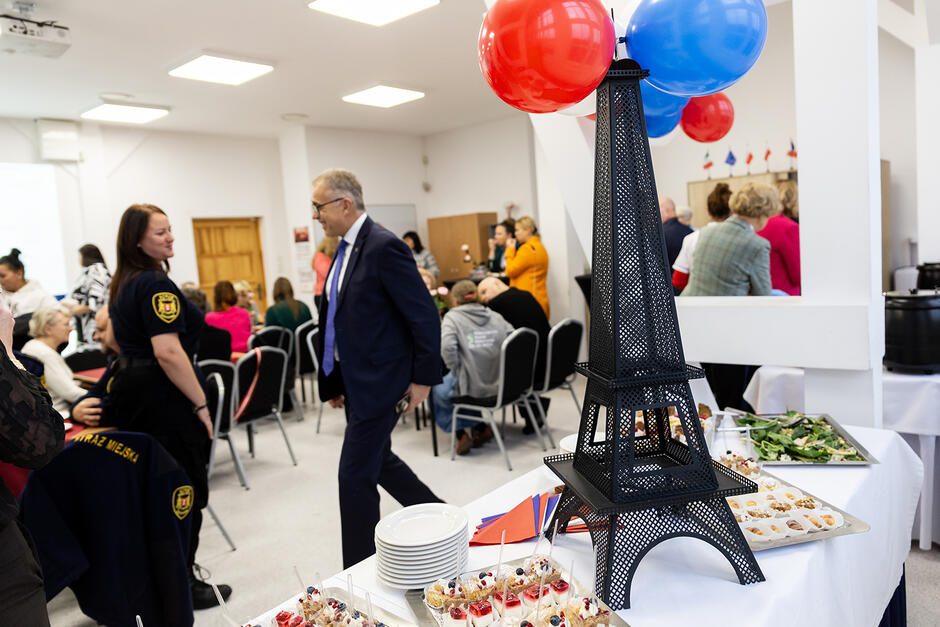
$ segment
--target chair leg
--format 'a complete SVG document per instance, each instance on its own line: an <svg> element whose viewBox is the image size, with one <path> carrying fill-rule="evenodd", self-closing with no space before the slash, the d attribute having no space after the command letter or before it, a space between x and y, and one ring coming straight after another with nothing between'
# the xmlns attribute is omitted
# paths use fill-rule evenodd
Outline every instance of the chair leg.
<svg viewBox="0 0 940 627"><path fill-rule="evenodd" d="M547 453L547 449L542 431L538 424L538 420L533 410L528 401L527 397L522 397L521 400L527 411L530 421L543 448Z"/></svg>
<svg viewBox="0 0 940 627"><path fill-rule="evenodd" d="M250 454L253 459L255 457L254 444L254 423L249 423L246 428L248 437L249 449Z"/></svg>
<svg viewBox="0 0 940 627"><path fill-rule="evenodd" d="M301 375L300 378L300 385L302 401L305 405L307 400L306 397L306 389L304 383L304 381L305 375Z"/></svg>
<svg viewBox="0 0 940 627"><path fill-rule="evenodd" d="M414 411L415 413L415 423L416 431L421 431L421 413L422 409L420 405L415 407Z"/></svg>
<svg viewBox="0 0 940 627"><path fill-rule="evenodd" d="M275 410L274 414L285 441L291 458L294 466L296 466L297 462L286 432L280 412L276 411Z"/></svg>
<svg viewBox="0 0 940 627"><path fill-rule="evenodd" d="M230 546L232 551L236 551L236 547L230 537L226 530L212 509L211 505L207 505L206 508L227 542Z"/></svg>
<svg viewBox="0 0 940 627"><path fill-rule="evenodd" d="M509 471L513 471L508 454L502 438L496 424L492 410L486 410L488 415L489 422L493 431L495 438L500 449L503 454Z"/></svg>
<svg viewBox="0 0 940 627"><path fill-rule="evenodd" d="M457 408L454 408L452 412L451 429L450 440L451 438L451 461L455 460L456 456L456 422Z"/></svg>
<svg viewBox="0 0 940 627"><path fill-rule="evenodd" d="M502 409L502 424L501 426L502 434L505 438L506 415L506 409L505 405Z"/></svg>
<svg viewBox="0 0 940 627"><path fill-rule="evenodd" d="M553 449L557 447L553 439L548 425L547 424L547 417L540 399L537 395L534 394L529 397L533 400L533 403L537 408L543 424L544 433L547 437L548 441Z"/></svg>
<svg viewBox="0 0 940 627"><path fill-rule="evenodd" d="M570 382L566 382L559 387L565 387L570 393L572 397L578 411L579 417L582 412L582 407L572 386Z"/></svg>
<svg viewBox="0 0 940 627"><path fill-rule="evenodd" d="M514 425L516 422L517 424L517 419L516 408L514 404L512 407L512 415Z"/></svg>
<svg viewBox="0 0 940 627"><path fill-rule="evenodd" d="M302 421L305 417L302 405L298 402L295 390L291 389L289 392L289 396L291 400L293 407L293 412L295 415L298 422Z"/></svg>
<svg viewBox="0 0 940 627"><path fill-rule="evenodd" d="M437 434L437 425L434 416L433 402L429 399L426 401L427 405L427 414L429 417L429 428L431 432L432 448L434 457L438 457L439 453L438 449Z"/></svg>
<svg viewBox="0 0 940 627"><path fill-rule="evenodd" d="M323 403L321 402L319 406L316 428L316 433L320 433L320 429L321 425L323 409Z"/></svg>
<svg viewBox="0 0 940 627"><path fill-rule="evenodd" d="M225 438L228 443L233 461L234 462L237 474L241 483L246 490L250 489L247 481L247 477L238 452L233 440L229 434L225 434Z"/></svg>

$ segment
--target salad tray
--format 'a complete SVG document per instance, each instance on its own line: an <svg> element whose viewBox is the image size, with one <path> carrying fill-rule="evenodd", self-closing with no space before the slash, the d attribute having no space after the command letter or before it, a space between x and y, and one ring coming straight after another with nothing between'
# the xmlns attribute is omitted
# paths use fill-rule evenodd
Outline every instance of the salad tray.
<svg viewBox="0 0 940 627"><path fill-rule="evenodd" d="M862 466L880 463L847 430L828 414L801 414L797 412L790 412L786 414L750 414L746 412L729 408L725 410L733 419L737 428L735 430L740 431L753 451L755 460L763 466L804 466L808 465L827 466ZM754 435L766 429L759 429L748 424L748 419L779 421L784 423L793 418L802 415L809 419L822 420L831 428L833 434L842 438L847 444L855 449L858 460L836 459L827 459L823 461L813 461L809 458L793 459L768 459L761 454L760 445L755 442Z"/></svg>

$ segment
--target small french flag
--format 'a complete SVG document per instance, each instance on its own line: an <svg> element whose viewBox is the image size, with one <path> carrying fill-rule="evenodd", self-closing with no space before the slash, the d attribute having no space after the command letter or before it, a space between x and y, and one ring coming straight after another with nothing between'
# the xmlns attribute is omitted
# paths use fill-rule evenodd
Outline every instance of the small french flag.
<svg viewBox="0 0 940 627"><path fill-rule="evenodd" d="M707 151L705 157L704 162L703 169L707 170L711 168L714 164L712 160L710 159L710 155Z"/></svg>
<svg viewBox="0 0 940 627"><path fill-rule="evenodd" d="M798 154L794 143L792 139L790 141L790 149L787 153L787 156L793 158L797 158Z"/></svg>
<svg viewBox="0 0 940 627"><path fill-rule="evenodd" d="M749 151L748 152L746 158L746 164L749 165L751 164L754 158L753 152Z"/></svg>
<svg viewBox="0 0 940 627"><path fill-rule="evenodd" d="M769 159L772 153L771 149L768 147L765 152L764 156L764 160L767 161L769 161Z"/></svg>

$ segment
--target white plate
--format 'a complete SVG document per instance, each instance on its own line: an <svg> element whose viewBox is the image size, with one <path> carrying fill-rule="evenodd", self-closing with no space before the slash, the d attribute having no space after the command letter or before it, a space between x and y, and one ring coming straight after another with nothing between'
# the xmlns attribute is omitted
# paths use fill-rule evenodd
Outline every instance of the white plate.
<svg viewBox="0 0 940 627"><path fill-rule="evenodd" d="M461 561L441 565L435 568L412 572L395 568L390 570L378 565L376 569L377 576L393 581L408 582L429 581L452 578L456 572L466 565L466 557L461 557Z"/></svg>
<svg viewBox="0 0 940 627"><path fill-rule="evenodd" d="M418 563L402 563L391 560L388 560L381 556L377 556L377 565L390 574L393 574L399 571L403 573L412 573L414 572L423 573L438 569L449 564L454 564L458 558L466 559L468 552L463 550L459 555L455 554L433 561Z"/></svg>
<svg viewBox="0 0 940 627"><path fill-rule="evenodd" d="M377 554L377 560L387 566L394 567L394 566L406 568L425 567L430 567L443 562L451 562L458 556L458 550L449 553L420 560L402 560L395 557L382 554ZM459 552L462 555L467 553L466 549Z"/></svg>
<svg viewBox="0 0 940 627"><path fill-rule="evenodd" d="M376 525L375 536L389 547L424 547L451 539L467 529L468 517L460 507L442 503L425 503L404 508L387 516Z"/></svg>
<svg viewBox="0 0 940 627"><path fill-rule="evenodd" d="M379 569L376 570L376 575L380 581L396 588L414 588L423 587L439 579L443 578L452 577L457 571L461 571L465 569L467 565L466 559L462 559L460 563L455 565L449 569L442 569L438 571L429 573L425 576L398 576L387 573Z"/></svg>
<svg viewBox="0 0 940 627"><path fill-rule="evenodd" d="M460 546L468 544L469 538L466 533L460 533L452 539L444 542L428 546L404 548L388 545L376 537L375 542L377 550L381 550L386 553L391 553L405 557L418 557L450 551L454 551Z"/></svg>

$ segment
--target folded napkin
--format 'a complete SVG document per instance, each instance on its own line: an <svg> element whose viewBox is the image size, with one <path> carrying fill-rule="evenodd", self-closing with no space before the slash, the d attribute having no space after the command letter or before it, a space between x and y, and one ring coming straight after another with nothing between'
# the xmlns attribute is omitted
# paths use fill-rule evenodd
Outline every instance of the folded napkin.
<svg viewBox="0 0 940 627"><path fill-rule="evenodd" d="M547 530L559 501L559 495L551 492L529 496L506 513L487 516L482 519L470 541L470 545L484 545L499 544L504 530L506 534L505 543L522 542L539 536ZM586 526L583 523L569 526L568 532L586 531Z"/></svg>

